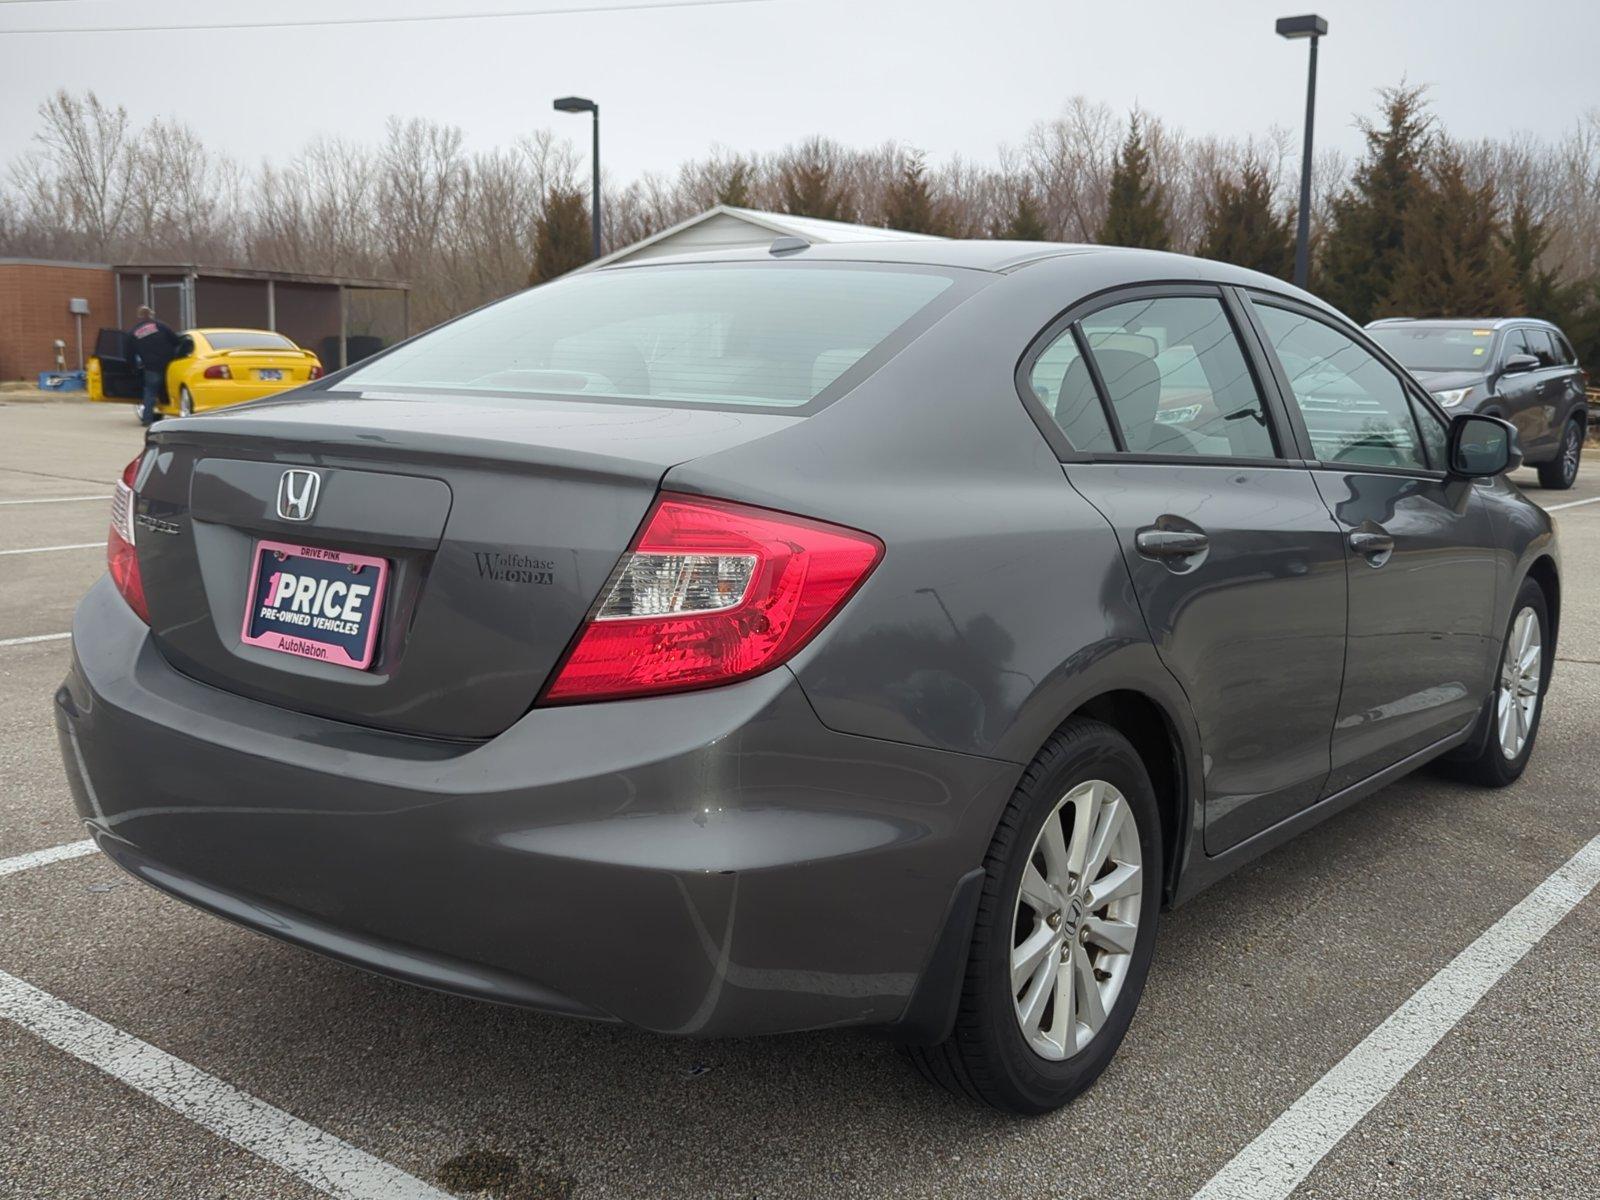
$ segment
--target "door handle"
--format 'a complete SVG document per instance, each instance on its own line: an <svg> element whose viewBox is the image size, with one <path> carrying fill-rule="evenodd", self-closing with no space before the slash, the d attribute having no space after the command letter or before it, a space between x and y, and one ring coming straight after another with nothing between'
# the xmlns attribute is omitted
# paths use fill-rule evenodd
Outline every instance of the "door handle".
<svg viewBox="0 0 1600 1200"><path fill-rule="evenodd" d="M1395 542L1392 536L1380 530L1370 530L1358 529L1351 532L1348 540L1352 549L1364 557L1375 567L1383 565L1393 552Z"/></svg>
<svg viewBox="0 0 1600 1200"><path fill-rule="evenodd" d="M1136 532L1135 547L1141 556L1160 560L1185 559L1202 554L1209 549L1209 538L1205 533L1197 531L1163 529L1156 527L1146 527Z"/></svg>

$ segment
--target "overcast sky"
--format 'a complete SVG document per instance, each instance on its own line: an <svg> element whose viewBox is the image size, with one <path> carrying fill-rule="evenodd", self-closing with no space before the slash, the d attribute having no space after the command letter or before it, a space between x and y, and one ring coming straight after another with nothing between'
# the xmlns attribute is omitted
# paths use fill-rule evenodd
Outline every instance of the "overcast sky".
<svg viewBox="0 0 1600 1200"><path fill-rule="evenodd" d="M9 160L29 143L35 106L55 88L92 89L140 118L176 116L244 163L285 158L317 133L376 140L388 114L422 115L463 126L472 148L501 144L542 125L587 141L587 118L551 113L550 98L576 92L601 102L606 172L624 179L723 147L766 151L817 132L860 147L894 139L924 148L935 161L957 154L986 162L1077 93L1124 110L1138 104L1194 134L1244 135L1277 124L1300 130L1307 46L1275 37L1273 18L1306 10L1290 0L781 0L714 7L274 30L15 35L22 28L329 18L598 6L606 0L90 0L0 0L0 160ZM1318 0L1331 29L1320 50L1318 144L1360 150L1352 114L1371 111L1375 88L1406 78L1430 85L1436 113L1457 137L1562 131L1600 101L1600 0Z"/></svg>

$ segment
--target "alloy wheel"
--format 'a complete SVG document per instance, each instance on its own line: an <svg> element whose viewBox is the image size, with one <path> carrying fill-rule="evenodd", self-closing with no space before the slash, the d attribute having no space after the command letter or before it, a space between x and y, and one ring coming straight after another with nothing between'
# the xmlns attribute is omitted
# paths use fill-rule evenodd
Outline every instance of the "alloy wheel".
<svg viewBox="0 0 1600 1200"><path fill-rule="evenodd" d="M1569 483L1575 479L1578 471L1582 444L1582 431L1576 423L1569 423L1562 447L1562 467L1564 479Z"/></svg>
<svg viewBox="0 0 1600 1200"><path fill-rule="evenodd" d="M1010 960L1010 984L1016 1018L1029 1047L1045 1059L1064 1060L1085 1048L1104 1025L1126 978L1137 939L1142 902L1142 855L1137 822L1125 797L1115 786L1100 779L1078 784L1059 801L1042 826L1025 865L1014 908L1014 931Z"/></svg>
<svg viewBox="0 0 1600 1200"><path fill-rule="evenodd" d="M1524 607L1517 615L1512 625L1502 662L1499 686L1497 690L1497 728L1501 752L1508 762L1513 762L1520 756L1532 731L1540 700L1540 687L1542 676L1542 637L1537 613L1530 607Z"/></svg>
<svg viewBox="0 0 1600 1200"><path fill-rule="evenodd" d="M185 417L194 415L194 405L192 395L187 387L180 388L179 407L180 415Z"/></svg>

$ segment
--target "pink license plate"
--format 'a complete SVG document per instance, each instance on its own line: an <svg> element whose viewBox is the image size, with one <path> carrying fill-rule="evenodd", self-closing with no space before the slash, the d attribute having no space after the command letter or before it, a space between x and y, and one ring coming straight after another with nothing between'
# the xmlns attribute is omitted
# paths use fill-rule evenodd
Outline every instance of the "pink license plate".
<svg viewBox="0 0 1600 1200"><path fill-rule="evenodd" d="M247 644L355 669L366 669L373 660L389 568L389 561L375 556L265 540L256 543L241 638Z"/></svg>

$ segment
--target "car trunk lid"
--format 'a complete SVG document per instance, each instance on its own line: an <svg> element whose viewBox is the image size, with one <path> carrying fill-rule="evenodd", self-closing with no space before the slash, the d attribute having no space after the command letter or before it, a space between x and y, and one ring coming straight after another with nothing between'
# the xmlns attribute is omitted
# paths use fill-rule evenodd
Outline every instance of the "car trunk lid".
<svg viewBox="0 0 1600 1200"><path fill-rule="evenodd" d="M151 436L153 455L141 481L138 550L156 645L175 667L214 686L299 710L373 726L438 737L484 739L505 729L529 708L645 515L664 472L675 464L777 431L799 418L698 409L462 397L284 399L161 425ZM258 544L262 541L383 559L389 571L370 665L360 670L247 644L241 632ZM309 520L286 520L278 506L285 471L314 471L320 486Z"/></svg>

